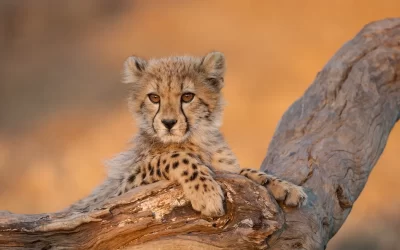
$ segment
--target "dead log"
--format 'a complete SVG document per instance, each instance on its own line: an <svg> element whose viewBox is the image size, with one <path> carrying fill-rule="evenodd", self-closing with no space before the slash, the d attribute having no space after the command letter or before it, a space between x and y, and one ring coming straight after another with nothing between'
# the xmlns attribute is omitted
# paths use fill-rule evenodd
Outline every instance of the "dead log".
<svg viewBox="0 0 400 250"><path fill-rule="evenodd" d="M369 24L352 40L345 44L318 74L314 82L300 99L295 102L283 116L278 126L261 169L305 187L309 196L308 205L301 209L288 208L276 203L265 188L257 185L242 176L218 172L217 179L221 184L226 194L226 215L219 218L206 218L191 209L179 186L162 182L140 187L110 201L100 210L84 213L69 212L33 215L20 215L0 211L0 249L290 249L323 249L343 224L353 205L366 183L369 174L384 149L389 133L400 116L400 40L400 19L388 19Z"/></svg>

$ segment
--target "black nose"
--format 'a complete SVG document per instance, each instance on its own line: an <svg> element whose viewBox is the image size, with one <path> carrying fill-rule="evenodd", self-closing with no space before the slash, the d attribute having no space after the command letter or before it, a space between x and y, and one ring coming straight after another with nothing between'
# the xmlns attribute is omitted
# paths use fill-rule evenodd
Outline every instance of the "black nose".
<svg viewBox="0 0 400 250"><path fill-rule="evenodd" d="M169 130L173 128L173 127L177 122L177 120L171 119L163 119L162 122L167 129L169 129Z"/></svg>

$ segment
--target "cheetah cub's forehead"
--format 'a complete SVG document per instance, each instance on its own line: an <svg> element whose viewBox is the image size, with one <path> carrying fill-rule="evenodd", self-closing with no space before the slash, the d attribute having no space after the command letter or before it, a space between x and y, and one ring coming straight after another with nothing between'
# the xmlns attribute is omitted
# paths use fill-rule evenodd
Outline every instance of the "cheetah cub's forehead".
<svg viewBox="0 0 400 250"><path fill-rule="evenodd" d="M181 142L196 134L198 136L205 132L220 126L222 107L222 97L220 92L224 84L225 62L223 54L219 52L213 52L201 57L192 57L188 56L161 58L146 60L132 55L124 62L123 77L123 82L129 84L131 89L130 98L130 107L138 122L141 131L163 142Z"/></svg>
<svg viewBox="0 0 400 250"><path fill-rule="evenodd" d="M151 59L147 61L144 59L133 56L129 57L124 63L123 76L123 82L131 85L133 95L141 95L140 91L152 87L166 94L172 89L182 89L184 84L192 84L193 88L196 87L200 89L207 88L211 91L218 93L223 86L223 79L225 72L225 60L223 54L219 52L212 52L203 57L182 56L162 58Z"/></svg>

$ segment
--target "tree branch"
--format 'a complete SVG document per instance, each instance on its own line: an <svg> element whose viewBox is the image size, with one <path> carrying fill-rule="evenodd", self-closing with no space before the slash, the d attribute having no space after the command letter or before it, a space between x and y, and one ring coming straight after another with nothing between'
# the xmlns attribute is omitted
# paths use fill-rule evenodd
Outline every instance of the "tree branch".
<svg viewBox="0 0 400 250"><path fill-rule="evenodd" d="M317 75L316 79L303 96L288 109L282 118L269 147L269 151L261 167L265 171L301 185L310 191L310 205L307 209L291 211L285 215L287 228L280 234L281 239L273 245L273 249L289 249L294 246L307 249L322 249L341 227L351 210L353 204L364 187L371 171L384 149L390 132L400 115L400 19L388 19L367 25L355 38L344 45Z"/></svg>
<svg viewBox="0 0 400 250"><path fill-rule="evenodd" d="M392 127L400 117L400 19L388 19L367 25L354 39L344 45L317 76L314 82L300 99L293 104L284 115L278 126L261 169L305 187L309 196L309 204L304 208L296 209L279 206L264 187L259 186L244 177L226 173L218 173L217 178L226 193L226 215L219 218L207 218L194 211L185 199L179 186L165 182L161 182L140 187L110 201L101 210L85 213L64 212L51 214L29 215L19 215L0 211L0 249L162 249L291 249L295 248L310 249L323 249L344 222L367 180L368 176L383 150Z"/></svg>
<svg viewBox="0 0 400 250"><path fill-rule="evenodd" d="M264 245L265 239L281 228L284 222L282 211L264 187L258 185L244 177L233 174L219 173L217 179L221 184L226 193L227 214L219 218L207 218L194 211L184 197L182 190L179 186L163 181L149 185L141 186L121 196L111 200L105 205L104 209L87 213L62 213L35 215L17 215L9 213L0 213L0 249L24 248L31 249L118 249L129 245L131 249L153 249L149 246L156 246L160 249L186 249L196 246L202 250L206 244L210 249L219 248L232 249L237 247L241 249L252 248Z"/></svg>

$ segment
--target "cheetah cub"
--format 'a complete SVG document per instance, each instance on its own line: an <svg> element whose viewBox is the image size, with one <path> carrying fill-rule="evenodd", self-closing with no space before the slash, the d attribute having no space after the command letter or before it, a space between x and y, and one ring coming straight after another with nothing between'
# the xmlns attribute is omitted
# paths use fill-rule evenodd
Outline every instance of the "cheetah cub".
<svg viewBox="0 0 400 250"><path fill-rule="evenodd" d="M227 171L243 175L259 184L266 186L277 200L282 200L287 206L300 206L305 204L307 196L301 187L262 172L250 169L240 169L237 159L225 141L220 131L223 106L221 90L224 84L225 62L223 54L218 52L212 52L201 58L185 56L146 60L132 56L125 61L123 72L123 82L130 85L129 106L131 111L137 120L139 131L133 142L134 147L120 154L109 162L109 174L105 182L95 189L90 196L76 203L71 207L89 210L98 207L109 198L123 194L133 188L162 180L177 182L182 186L185 196L191 203L193 209L199 211L206 216L224 216L224 195L219 184L215 180L213 176L214 171Z"/></svg>

